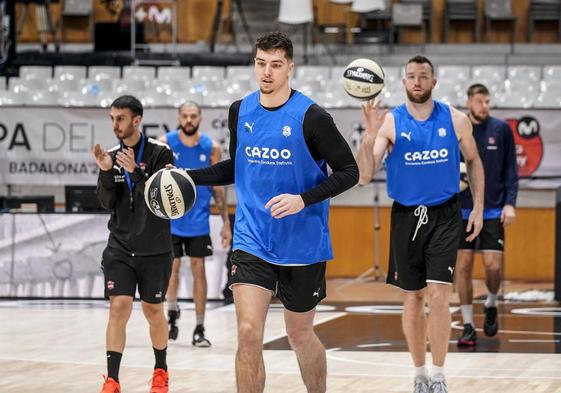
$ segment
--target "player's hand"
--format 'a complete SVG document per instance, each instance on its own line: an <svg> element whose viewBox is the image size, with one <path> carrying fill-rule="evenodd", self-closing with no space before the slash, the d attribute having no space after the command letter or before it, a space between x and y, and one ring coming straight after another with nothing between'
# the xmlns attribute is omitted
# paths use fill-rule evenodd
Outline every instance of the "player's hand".
<svg viewBox="0 0 561 393"><path fill-rule="evenodd" d="M295 214L301 211L305 206L303 199L300 195L286 194L281 194L270 199L265 206L266 209L270 209L272 217L279 219L291 215Z"/></svg>
<svg viewBox="0 0 561 393"><path fill-rule="evenodd" d="M501 223L505 226L514 223L515 219L516 219L516 215L514 206L510 205L505 205L502 210L501 213L501 219L500 217Z"/></svg>
<svg viewBox="0 0 561 393"><path fill-rule="evenodd" d="M106 171L110 170L113 166L113 162L108 152L100 147L100 144L95 144L92 152L96 163L101 170Z"/></svg>
<svg viewBox="0 0 561 393"><path fill-rule="evenodd" d="M466 230L467 233L472 232L471 235L466 238L466 241L470 242L474 240L479 234L483 226L483 212L475 209L471 211L469 216L467 225Z"/></svg>
<svg viewBox="0 0 561 393"><path fill-rule="evenodd" d="M383 123L388 110L386 109L382 111L379 107L380 101L373 99L363 103L361 107L362 111L362 119L366 129L367 134L376 135L378 131L381 127Z"/></svg>
<svg viewBox="0 0 561 393"><path fill-rule="evenodd" d="M175 169L176 167L172 164L166 164L165 168L168 170Z"/></svg>
<svg viewBox="0 0 561 393"><path fill-rule="evenodd" d="M222 247L225 249L229 249L231 243L232 237L232 233L230 228L229 221L222 226L221 232L220 230L221 241Z"/></svg>
<svg viewBox="0 0 561 393"><path fill-rule="evenodd" d="M128 147L116 153L116 162L128 172L131 173L135 171L136 165L134 154L134 150L130 147Z"/></svg>

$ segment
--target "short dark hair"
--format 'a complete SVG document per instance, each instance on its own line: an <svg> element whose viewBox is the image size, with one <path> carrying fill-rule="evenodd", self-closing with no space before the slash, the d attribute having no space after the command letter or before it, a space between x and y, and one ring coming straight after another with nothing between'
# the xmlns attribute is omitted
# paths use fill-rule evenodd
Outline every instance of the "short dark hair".
<svg viewBox="0 0 561 393"><path fill-rule="evenodd" d="M200 115L202 112L201 107L197 102L188 100L188 101L183 102L179 107L177 112L181 112L182 108L185 107L195 107L198 111Z"/></svg>
<svg viewBox="0 0 561 393"><path fill-rule="evenodd" d="M277 50L284 50L286 59L293 60L293 45L291 40L283 33L279 31L270 32L258 38L255 45L255 53L259 49L264 51Z"/></svg>
<svg viewBox="0 0 561 393"><path fill-rule="evenodd" d="M488 88L484 85L480 83L475 83L470 86L467 91L467 96L470 98L474 96L476 94L482 94L488 96L490 95Z"/></svg>
<svg viewBox="0 0 561 393"><path fill-rule="evenodd" d="M112 102L111 106L120 109L128 108L131 112L133 117L139 116L143 116L143 106L141 102L135 97L131 95L124 95L119 97Z"/></svg>
<svg viewBox="0 0 561 393"><path fill-rule="evenodd" d="M427 57L421 55L417 55L408 60L408 61L405 66L406 66L411 63L424 64L429 64L432 73L434 76L434 67L432 63Z"/></svg>

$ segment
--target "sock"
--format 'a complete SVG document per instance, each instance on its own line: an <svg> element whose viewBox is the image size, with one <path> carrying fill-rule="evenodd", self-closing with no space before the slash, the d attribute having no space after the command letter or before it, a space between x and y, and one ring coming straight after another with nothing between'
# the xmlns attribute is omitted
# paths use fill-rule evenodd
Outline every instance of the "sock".
<svg viewBox="0 0 561 393"><path fill-rule="evenodd" d="M168 301L168 310L171 311L177 311L178 309L177 301L175 300L173 301Z"/></svg>
<svg viewBox="0 0 561 393"><path fill-rule="evenodd" d="M434 376L438 374L440 374L444 376L444 366L440 367L433 364L432 369L432 374L430 375Z"/></svg>
<svg viewBox="0 0 561 393"><path fill-rule="evenodd" d="M155 364L154 369L160 368L166 370L167 372L166 354L167 356L167 346L165 349L159 350L155 348L153 348L155 356Z"/></svg>
<svg viewBox="0 0 561 393"><path fill-rule="evenodd" d="M474 305L471 304L467 305L460 305L463 322L465 324L470 324L474 327L473 314L473 306Z"/></svg>
<svg viewBox="0 0 561 393"><path fill-rule="evenodd" d="M492 307L496 307L496 303L498 295L496 294L488 293L487 296L487 298L485 302L485 307L487 308Z"/></svg>
<svg viewBox="0 0 561 393"><path fill-rule="evenodd" d="M425 365L418 367L414 367L414 376L417 377L419 376L428 377L428 373L427 369Z"/></svg>
<svg viewBox="0 0 561 393"><path fill-rule="evenodd" d="M196 315L196 325L204 325L205 314L200 314L202 315Z"/></svg>
<svg viewBox="0 0 561 393"><path fill-rule="evenodd" d="M119 380L119 372L120 364L122 357L122 353L117 352L113 351L106 351L107 359L107 367L108 373L107 377L113 379L118 382Z"/></svg>

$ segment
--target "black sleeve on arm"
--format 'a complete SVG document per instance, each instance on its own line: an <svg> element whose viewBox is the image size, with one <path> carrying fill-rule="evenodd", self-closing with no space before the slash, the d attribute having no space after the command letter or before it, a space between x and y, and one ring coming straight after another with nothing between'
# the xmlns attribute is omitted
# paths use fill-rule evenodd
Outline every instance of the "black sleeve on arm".
<svg viewBox="0 0 561 393"><path fill-rule="evenodd" d="M316 203L335 196L343 192L357 184L359 177L358 167L351 150L346 141L340 133L330 114L318 105L315 104L310 107L306 113L303 126L306 143L310 152L315 160L324 159L331 169L333 173L326 179L315 187L301 194L301 196L306 206Z"/></svg>
<svg viewBox="0 0 561 393"><path fill-rule="evenodd" d="M197 185L203 185L218 186L232 184L235 180L234 172L237 141L237 128L238 116L241 100L235 102L230 106L228 116L228 125L230 133L229 151L230 157L229 159L222 161L209 167L195 170L188 170L187 172Z"/></svg>
<svg viewBox="0 0 561 393"><path fill-rule="evenodd" d="M113 175L113 168L108 171L99 170L99 173L97 185L97 193L98 199L102 207L108 210L113 210L116 201L115 192L115 185Z"/></svg>

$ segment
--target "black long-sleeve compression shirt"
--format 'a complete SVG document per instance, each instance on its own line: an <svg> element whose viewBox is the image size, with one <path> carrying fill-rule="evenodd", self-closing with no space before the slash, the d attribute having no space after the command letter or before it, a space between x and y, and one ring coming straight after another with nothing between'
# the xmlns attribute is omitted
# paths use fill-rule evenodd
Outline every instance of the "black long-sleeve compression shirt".
<svg viewBox="0 0 561 393"><path fill-rule="evenodd" d="M338 130L330 114L317 104L313 104L308 109L303 120L303 133L306 144L314 160L318 161L323 159L332 170L332 174L315 187L301 194L306 207L337 195L354 186L358 181L359 174L357 165L350 148L345 140ZM230 134L229 152L231 158L207 168L187 171L196 184L207 185L223 185L235 183L235 160L237 144L237 129L238 117L241 100L233 103L229 108L228 123ZM283 106L271 108L264 108L270 111L275 111ZM296 91L292 90L291 97Z"/></svg>

